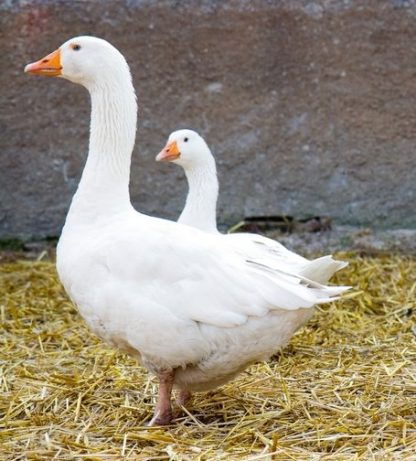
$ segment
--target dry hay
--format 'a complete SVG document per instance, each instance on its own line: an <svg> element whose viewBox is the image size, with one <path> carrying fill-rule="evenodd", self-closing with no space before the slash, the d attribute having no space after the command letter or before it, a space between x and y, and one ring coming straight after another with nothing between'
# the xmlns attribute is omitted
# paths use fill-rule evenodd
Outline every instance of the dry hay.
<svg viewBox="0 0 416 461"><path fill-rule="evenodd" d="M351 294L343 301L322 307L310 323L295 336L283 352L268 362L255 365L233 382L213 392L196 395L188 410L176 409L177 418L172 426L165 428L147 428L145 424L152 414L156 389L154 380L130 359L105 346L90 333L66 297L56 277L53 264L48 262L21 262L0 265L0 319L2 328L0 358L0 459L108 460L112 459L163 460L368 460L416 459L416 339L412 330L415 324L416 260L397 257L364 257L341 255L350 259L350 266L339 275L338 282L355 286L359 294Z"/></svg>

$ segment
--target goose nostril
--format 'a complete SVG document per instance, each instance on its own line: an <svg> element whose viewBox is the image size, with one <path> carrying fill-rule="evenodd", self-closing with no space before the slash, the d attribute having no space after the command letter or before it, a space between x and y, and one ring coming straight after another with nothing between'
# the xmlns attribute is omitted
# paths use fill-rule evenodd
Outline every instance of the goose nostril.
<svg viewBox="0 0 416 461"><path fill-rule="evenodd" d="M46 63L50 60L46 59L45 59L41 62L44 63Z"/></svg>

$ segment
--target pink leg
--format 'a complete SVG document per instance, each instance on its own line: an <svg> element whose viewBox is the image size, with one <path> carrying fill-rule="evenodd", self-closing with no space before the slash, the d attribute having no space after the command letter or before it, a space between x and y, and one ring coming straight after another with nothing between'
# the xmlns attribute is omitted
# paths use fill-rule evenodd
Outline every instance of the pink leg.
<svg viewBox="0 0 416 461"><path fill-rule="evenodd" d="M158 374L159 382L159 387L158 398L153 418L151 420L148 425L150 426L157 425L166 425L170 423L172 419L171 396L172 389L173 385L174 375L174 371L169 372Z"/></svg>
<svg viewBox="0 0 416 461"><path fill-rule="evenodd" d="M178 404L178 405L185 406L190 400L192 395L190 391L185 389L181 389L179 392L179 394L176 400Z"/></svg>

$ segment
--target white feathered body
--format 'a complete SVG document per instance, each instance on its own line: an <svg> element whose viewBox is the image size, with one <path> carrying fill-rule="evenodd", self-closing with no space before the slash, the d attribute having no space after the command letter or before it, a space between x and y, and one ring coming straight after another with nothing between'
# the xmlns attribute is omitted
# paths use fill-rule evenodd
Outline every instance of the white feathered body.
<svg viewBox="0 0 416 461"><path fill-rule="evenodd" d="M239 254L226 246L219 236L205 234L198 230L142 215L132 209L112 216L104 216L89 224L73 224L65 227L58 246L57 265L59 276L66 290L93 332L107 342L131 354L150 370L156 373L162 370L176 369L175 385L192 390L204 390L221 384L253 362L267 358L285 344L294 332L311 317L314 303L325 301L339 289L306 287L296 277L272 274L247 261Z"/></svg>

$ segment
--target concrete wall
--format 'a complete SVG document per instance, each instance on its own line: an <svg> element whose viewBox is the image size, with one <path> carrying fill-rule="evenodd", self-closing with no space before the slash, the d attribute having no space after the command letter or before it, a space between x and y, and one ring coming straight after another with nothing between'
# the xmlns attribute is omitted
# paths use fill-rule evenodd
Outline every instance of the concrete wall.
<svg viewBox="0 0 416 461"><path fill-rule="evenodd" d="M206 1L5 1L0 6L1 81L0 236L58 235L88 151L89 98L85 90L62 80L24 76L23 66L53 50L73 35L88 34L104 37L120 49L130 63L139 99L139 128L132 169L131 198L139 210L175 219L182 207L187 189L181 171L176 166L155 164L154 159L171 130L189 126L203 133L217 157L221 182L220 221L229 222L249 214L331 215L337 222L378 227L415 227L416 117L416 1L358 0Z"/></svg>

